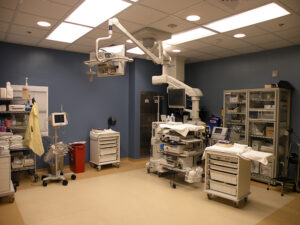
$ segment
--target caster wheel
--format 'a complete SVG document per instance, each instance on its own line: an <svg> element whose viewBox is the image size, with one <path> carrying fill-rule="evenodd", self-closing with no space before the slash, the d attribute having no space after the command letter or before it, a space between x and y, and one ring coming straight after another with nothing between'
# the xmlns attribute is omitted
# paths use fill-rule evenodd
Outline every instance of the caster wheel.
<svg viewBox="0 0 300 225"><path fill-rule="evenodd" d="M101 170L101 166L97 166L97 170L100 171Z"/></svg>
<svg viewBox="0 0 300 225"><path fill-rule="evenodd" d="M162 177L162 173L159 172L157 173L158 177Z"/></svg>
<svg viewBox="0 0 300 225"><path fill-rule="evenodd" d="M71 174L71 179L74 180L76 179L76 175L74 173L72 176Z"/></svg>
<svg viewBox="0 0 300 225"><path fill-rule="evenodd" d="M46 187L47 186L47 182L45 181L43 181L43 186Z"/></svg>
<svg viewBox="0 0 300 225"><path fill-rule="evenodd" d="M282 192L281 196L283 197L284 195Z"/></svg>
<svg viewBox="0 0 300 225"><path fill-rule="evenodd" d="M245 204L248 200L248 197L245 197L244 200Z"/></svg>
<svg viewBox="0 0 300 225"><path fill-rule="evenodd" d="M62 184L65 186L69 185L68 184L68 181L67 180L63 180Z"/></svg>
<svg viewBox="0 0 300 225"><path fill-rule="evenodd" d="M267 186L267 190L270 190L269 186L268 188Z"/></svg>
<svg viewBox="0 0 300 225"><path fill-rule="evenodd" d="M207 194L207 197L210 201L212 199L212 195L211 194Z"/></svg>
<svg viewBox="0 0 300 225"><path fill-rule="evenodd" d="M60 172L61 177L63 174L63 172Z"/></svg>
<svg viewBox="0 0 300 225"><path fill-rule="evenodd" d="M147 168L147 173L150 173L150 168Z"/></svg>
<svg viewBox="0 0 300 225"><path fill-rule="evenodd" d="M120 164L118 163L117 162L115 166L118 168L120 167Z"/></svg>
<svg viewBox="0 0 300 225"><path fill-rule="evenodd" d="M174 189L176 189L176 184L173 184L172 187Z"/></svg>
<svg viewBox="0 0 300 225"><path fill-rule="evenodd" d="M37 181L38 183L39 177L38 175L34 175L34 180L35 184Z"/></svg>
<svg viewBox="0 0 300 225"><path fill-rule="evenodd" d="M234 206L235 208L239 208L239 202L234 202Z"/></svg>
<svg viewBox="0 0 300 225"><path fill-rule="evenodd" d="M44 175L42 175L41 180L42 180L47 177Z"/></svg>
<svg viewBox="0 0 300 225"><path fill-rule="evenodd" d="M9 196L9 203L13 203L15 199L14 196Z"/></svg>

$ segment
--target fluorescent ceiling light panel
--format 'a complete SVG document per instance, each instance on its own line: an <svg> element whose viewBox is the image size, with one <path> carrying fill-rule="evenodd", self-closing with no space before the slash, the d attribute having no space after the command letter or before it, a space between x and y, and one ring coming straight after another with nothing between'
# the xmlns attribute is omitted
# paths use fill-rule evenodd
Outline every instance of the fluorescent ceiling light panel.
<svg viewBox="0 0 300 225"><path fill-rule="evenodd" d="M191 41L202 38L216 34L215 32L208 30L204 28L197 28L192 30L191 30L173 35L172 35L171 39L165 40L163 43L174 45L183 43Z"/></svg>
<svg viewBox="0 0 300 225"><path fill-rule="evenodd" d="M72 13L65 21L92 27L96 27L100 24L104 22L125 9L133 4L120 0L85 0L79 7L72 12Z"/></svg>
<svg viewBox="0 0 300 225"><path fill-rule="evenodd" d="M213 22L203 26L219 32L224 32L237 29L269 20L284 16L290 14L289 12L277 4L273 2L273 3L268 4L248 11L214 22Z"/></svg>
<svg viewBox="0 0 300 225"><path fill-rule="evenodd" d="M50 27L51 25L49 22L45 21L39 21L36 23L40 26L45 27Z"/></svg>
<svg viewBox="0 0 300 225"><path fill-rule="evenodd" d="M82 26L68 23L62 22L56 29L52 31L52 33L45 39L63 42L71 43L78 39L79 38L84 35L91 30L93 29L91 28Z"/></svg>
<svg viewBox="0 0 300 225"><path fill-rule="evenodd" d="M133 54L142 55L146 54L138 47L133 47L135 48L128 49L127 52Z"/></svg>

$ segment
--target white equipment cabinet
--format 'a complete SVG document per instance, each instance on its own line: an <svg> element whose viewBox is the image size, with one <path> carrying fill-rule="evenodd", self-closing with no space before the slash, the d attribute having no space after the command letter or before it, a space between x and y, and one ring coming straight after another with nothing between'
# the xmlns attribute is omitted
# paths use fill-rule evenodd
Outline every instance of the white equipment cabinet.
<svg viewBox="0 0 300 225"><path fill-rule="evenodd" d="M234 201L235 206L238 207L241 200L247 201L247 198L250 193L250 161L242 158L236 155L210 150L206 150L205 173L205 192L210 200L213 196L217 196Z"/></svg>
<svg viewBox="0 0 300 225"><path fill-rule="evenodd" d="M91 163L96 166L98 170L101 170L101 166L103 165L110 164L115 164L116 167L119 167L120 163L120 133L109 129L110 130L92 130L90 133L90 163Z"/></svg>
<svg viewBox="0 0 300 225"><path fill-rule="evenodd" d="M14 193L15 193L13 185L11 181L10 161L10 154L8 153L6 154L0 154L0 197L9 196L9 202L12 203L14 202Z"/></svg>

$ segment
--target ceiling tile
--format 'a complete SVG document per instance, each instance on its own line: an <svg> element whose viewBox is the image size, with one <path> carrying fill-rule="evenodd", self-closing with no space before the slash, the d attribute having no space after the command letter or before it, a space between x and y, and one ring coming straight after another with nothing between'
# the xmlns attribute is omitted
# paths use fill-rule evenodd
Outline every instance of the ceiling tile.
<svg viewBox="0 0 300 225"><path fill-rule="evenodd" d="M299 36L300 34L300 26L299 26L297 27L296 27L288 29L278 32L276 32L277 35L283 38L288 39Z"/></svg>
<svg viewBox="0 0 300 225"><path fill-rule="evenodd" d="M258 44L263 45L265 43L273 42L282 40L281 38L270 33L264 35L262 35L251 37L246 37L245 36L244 41L254 44Z"/></svg>
<svg viewBox="0 0 300 225"><path fill-rule="evenodd" d="M146 7L136 4L131 6L117 15L118 18L126 20L130 22L134 22L134 23L138 22L140 24L144 25L148 25L163 18L164 17L168 16L167 15L157 10Z"/></svg>
<svg viewBox="0 0 300 225"><path fill-rule="evenodd" d="M8 30L9 24L10 23L0 22L0 32L6 32Z"/></svg>
<svg viewBox="0 0 300 225"><path fill-rule="evenodd" d="M0 21L10 22L13 16L14 12L15 11L3 8L0 8Z"/></svg>
<svg viewBox="0 0 300 225"><path fill-rule="evenodd" d="M23 25L29 27L33 27L41 29L49 30L51 29L56 25L57 21L52 19L46 19L45 17L41 17L27 14L23 13L17 13L17 14L14 20L14 24ZM41 27L37 25L38 20L39 21L46 21L50 23L51 23L52 26L48 27Z"/></svg>
<svg viewBox="0 0 300 225"><path fill-rule="evenodd" d="M196 15L200 16L200 20L193 23L198 24L203 24L222 18L227 16L230 14L218 8L206 2L202 2L199 4L195 5L191 7L178 12L175 15L185 20L188 15Z"/></svg>
<svg viewBox="0 0 300 225"><path fill-rule="evenodd" d="M212 46L208 46L201 48L197 49L201 52L208 53L208 54L212 54L216 52L220 52L225 50L227 50L221 47L210 45Z"/></svg>
<svg viewBox="0 0 300 225"><path fill-rule="evenodd" d="M43 38L47 35L48 31L46 30L38 29L30 27L23 26L17 25L12 25L10 31L10 33L14 34L25 35L23 36L34 37Z"/></svg>
<svg viewBox="0 0 300 225"><path fill-rule="evenodd" d="M38 45L40 47L50 48L59 49L63 49L69 45L71 44L67 43L61 42L56 41L48 40L45 39L41 41Z"/></svg>
<svg viewBox="0 0 300 225"><path fill-rule="evenodd" d="M7 43L8 42L21 44L28 45L36 45L40 40L40 38L34 37L25 36L21 35L13 34L8 34L6 38Z"/></svg>
<svg viewBox="0 0 300 225"><path fill-rule="evenodd" d="M292 38L288 41L290 41L295 44L300 44L300 35L297 37Z"/></svg>
<svg viewBox="0 0 300 225"><path fill-rule="evenodd" d="M48 18L58 19L63 19L66 15L66 13L72 8L67 6L53 3L48 1L34 0L23 0L19 8L20 11L40 16Z"/></svg>
<svg viewBox="0 0 300 225"><path fill-rule="evenodd" d="M241 40L221 34L220 34L205 38L202 41L209 44L214 45L221 47L230 49L246 47L250 45L242 40Z"/></svg>
<svg viewBox="0 0 300 225"><path fill-rule="evenodd" d="M217 1L211 0L210 3L222 9L227 12L232 13L238 13L246 11L251 9L256 8L263 5L267 3L273 2L275 0L230 0L221 0Z"/></svg>
<svg viewBox="0 0 300 225"><path fill-rule="evenodd" d="M214 52L213 55L220 57L227 57L237 55L240 53L230 50L225 50L227 51Z"/></svg>
<svg viewBox="0 0 300 225"><path fill-rule="evenodd" d="M252 45L252 46L241 48L236 48L235 51L241 54L251 53L256 52L263 51L264 49L260 47Z"/></svg>
<svg viewBox="0 0 300 225"><path fill-rule="evenodd" d="M143 26L140 24L139 24L132 22L127 21L123 19L119 19L120 24L129 32L132 33L142 28ZM107 21L103 23L99 26L97 28L104 30L107 32L108 32L108 23ZM123 35L123 32L122 32L115 26L113 26L113 33L122 33Z"/></svg>
<svg viewBox="0 0 300 225"><path fill-rule="evenodd" d="M288 6L288 7L296 12L300 12L300 4L299 0L280 0L280 3L281 1L284 5Z"/></svg>
<svg viewBox="0 0 300 225"><path fill-rule="evenodd" d="M19 0L1 0L0 3L0 7L2 7L10 9L15 10L18 4Z"/></svg>
<svg viewBox="0 0 300 225"><path fill-rule="evenodd" d="M78 45L88 46L91 47L95 48L95 39L84 37L82 37L78 39L74 42L73 43L73 44Z"/></svg>
<svg viewBox="0 0 300 225"><path fill-rule="evenodd" d="M284 30L292 27L299 26L300 26L300 16L295 14L293 15L289 15L275 19L261 23L255 25L267 31L274 32Z"/></svg>
<svg viewBox="0 0 300 225"><path fill-rule="evenodd" d="M91 47L79 45L71 44L71 45L65 48L65 50L70 51L82 53L87 53L87 54L91 52L92 50L93 52L93 48Z"/></svg>
<svg viewBox="0 0 300 225"><path fill-rule="evenodd" d="M81 0L50 0L50 2L61 4L71 6L73 6L83 1Z"/></svg>
<svg viewBox="0 0 300 225"><path fill-rule="evenodd" d="M149 7L159 9L159 10L169 14L172 14L183 9L193 5L197 3L204 1L202 0L140 0L139 3Z"/></svg>
<svg viewBox="0 0 300 225"><path fill-rule="evenodd" d="M255 26L249 26L244 28L233 30L235 31L229 31L222 34L224 34L228 36L233 37L233 35L238 33L242 33L246 34L247 37L257 36L259 35L266 34L267 32L260 28Z"/></svg>
<svg viewBox="0 0 300 225"><path fill-rule="evenodd" d="M191 29L196 27L196 25L187 21L182 19L175 16L169 16L165 18L164 18L161 20L151 24L149 26L157 29L172 33L172 34L177 33ZM168 26L168 25L173 24L177 26L173 28Z"/></svg>
<svg viewBox="0 0 300 225"><path fill-rule="evenodd" d="M259 46L265 49L273 49L285 47L289 46L294 45L294 43L284 40L279 40L281 41L269 42L263 44L259 44Z"/></svg>
<svg viewBox="0 0 300 225"><path fill-rule="evenodd" d="M6 33L2 32L0 32L0 41L4 41L4 39L6 35Z"/></svg>
<svg viewBox="0 0 300 225"><path fill-rule="evenodd" d="M186 42L186 43L179 44L176 46L182 47L188 49L193 49L193 50L205 47L210 46L210 45L199 40L195 40L195 41Z"/></svg>

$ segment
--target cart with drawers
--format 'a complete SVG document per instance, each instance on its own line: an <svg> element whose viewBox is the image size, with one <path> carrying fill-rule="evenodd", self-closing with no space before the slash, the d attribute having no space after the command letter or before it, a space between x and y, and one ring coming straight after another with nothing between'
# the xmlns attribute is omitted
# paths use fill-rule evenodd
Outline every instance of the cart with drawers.
<svg viewBox="0 0 300 225"><path fill-rule="evenodd" d="M117 168L120 164L120 133L112 130L99 130L97 131L91 131L90 134L90 163L93 164L100 172L102 164L103 165L110 164L114 164Z"/></svg>
<svg viewBox="0 0 300 225"><path fill-rule="evenodd" d="M242 158L237 155L210 150L206 150L205 173L205 190L209 199L212 199L213 196L216 196L228 199L233 201L235 206L238 207L240 202L243 200L246 202L249 194L250 194L250 161Z"/></svg>

